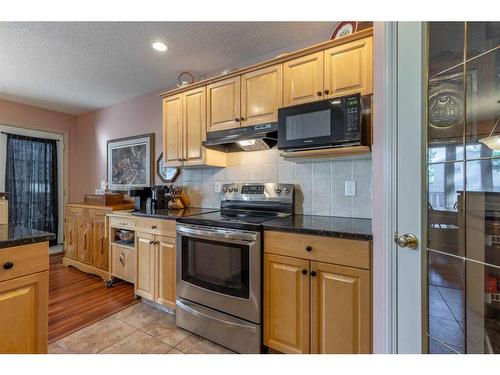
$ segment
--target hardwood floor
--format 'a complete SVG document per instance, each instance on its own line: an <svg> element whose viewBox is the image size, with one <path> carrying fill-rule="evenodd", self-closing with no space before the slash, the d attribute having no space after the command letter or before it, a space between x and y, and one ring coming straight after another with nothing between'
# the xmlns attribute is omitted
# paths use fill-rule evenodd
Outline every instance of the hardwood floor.
<svg viewBox="0 0 500 375"><path fill-rule="evenodd" d="M134 288L132 284L121 282L110 288L106 287L100 277L88 274L71 267L62 266L62 254L50 255L49 282L49 343L53 342L76 331L105 318L140 301L134 300Z"/></svg>

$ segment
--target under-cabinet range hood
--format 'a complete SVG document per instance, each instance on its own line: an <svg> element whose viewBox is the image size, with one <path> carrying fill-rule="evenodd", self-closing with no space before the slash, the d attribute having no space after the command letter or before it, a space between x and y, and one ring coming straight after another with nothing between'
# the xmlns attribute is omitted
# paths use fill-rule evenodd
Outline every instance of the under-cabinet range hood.
<svg viewBox="0 0 500 375"><path fill-rule="evenodd" d="M265 150L272 148L277 144L277 123L271 123L267 124L257 125L213 132L208 132L206 141L201 142L205 147L219 151L228 152L250 151Z"/></svg>

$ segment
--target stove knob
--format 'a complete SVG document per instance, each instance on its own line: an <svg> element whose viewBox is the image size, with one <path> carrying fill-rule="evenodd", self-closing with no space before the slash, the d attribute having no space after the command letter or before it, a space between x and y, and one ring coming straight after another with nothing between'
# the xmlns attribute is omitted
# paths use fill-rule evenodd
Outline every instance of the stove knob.
<svg viewBox="0 0 500 375"><path fill-rule="evenodd" d="M238 192L238 187L235 187L234 190L234 192Z"/></svg>
<svg viewBox="0 0 500 375"><path fill-rule="evenodd" d="M290 193L288 192L290 191L286 188L283 188L283 192L286 194Z"/></svg>
<svg viewBox="0 0 500 375"><path fill-rule="evenodd" d="M275 187L275 192L279 194L281 193L281 188L279 187Z"/></svg>
<svg viewBox="0 0 500 375"><path fill-rule="evenodd" d="M229 192L233 192L234 190L231 186L228 190Z"/></svg>
<svg viewBox="0 0 500 375"><path fill-rule="evenodd" d="M222 190L225 194L228 190L225 186Z"/></svg>

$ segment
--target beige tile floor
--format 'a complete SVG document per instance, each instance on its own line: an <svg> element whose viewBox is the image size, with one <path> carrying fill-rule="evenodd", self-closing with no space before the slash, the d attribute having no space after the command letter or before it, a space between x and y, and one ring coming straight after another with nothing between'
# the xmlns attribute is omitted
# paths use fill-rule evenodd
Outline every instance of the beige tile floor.
<svg viewBox="0 0 500 375"><path fill-rule="evenodd" d="M109 317L80 330L49 345L49 354L95 354L99 353L106 354L232 354L233 352L214 343L176 327L174 316L144 303L139 303Z"/></svg>

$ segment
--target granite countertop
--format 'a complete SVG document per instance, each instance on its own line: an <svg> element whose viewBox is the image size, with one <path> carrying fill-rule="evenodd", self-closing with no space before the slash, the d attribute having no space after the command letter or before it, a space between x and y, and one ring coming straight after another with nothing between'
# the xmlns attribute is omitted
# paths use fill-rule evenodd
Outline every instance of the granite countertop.
<svg viewBox="0 0 500 375"><path fill-rule="evenodd" d="M198 208L192 207L188 207L188 208L177 210L160 209L153 211L155 212L148 213L144 211L135 211L131 212L131 215L135 216L155 218L164 219L175 220L178 218L191 216L214 212L219 211L216 209Z"/></svg>
<svg viewBox="0 0 500 375"><path fill-rule="evenodd" d="M291 232L306 234L310 234L349 239L362 240L372 240L372 226L371 219L357 218L335 217L307 215L293 215L288 217L279 218L268 221L263 224L264 230L271 230Z"/></svg>
<svg viewBox="0 0 500 375"><path fill-rule="evenodd" d="M0 249L5 248L34 243L47 241L51 240L55 238L55 234L34 229L20 226L14 226L7 224L0 224Z"/></svg>

